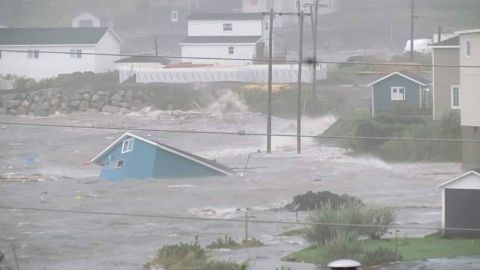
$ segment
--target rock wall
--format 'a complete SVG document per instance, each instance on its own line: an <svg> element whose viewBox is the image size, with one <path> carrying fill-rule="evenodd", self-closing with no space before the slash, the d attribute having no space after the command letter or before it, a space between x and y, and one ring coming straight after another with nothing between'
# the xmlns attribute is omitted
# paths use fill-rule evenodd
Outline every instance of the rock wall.
<svg viewBox="0 0 480 270"><path fill-rule="evenodd" d="M45 89L24 93L9 93L0 95L0 115L19 115L48 116L56 113L67 114L72 112L81 111L85 112L91 110L108 113L127 113L131 111L137 111L149 105L152 95L145 91L137 90L133 91L129 90L124 90L106 91L87 89L76 90L59 88L53 89Z"/></svg>

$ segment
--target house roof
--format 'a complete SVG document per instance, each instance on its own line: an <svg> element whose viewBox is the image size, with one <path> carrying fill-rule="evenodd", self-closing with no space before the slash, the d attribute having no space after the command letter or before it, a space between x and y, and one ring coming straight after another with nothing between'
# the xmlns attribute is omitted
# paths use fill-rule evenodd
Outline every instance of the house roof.
<svg viewBox="0 0 480 270"><path fill-rule="evenodd" d="M480 179L480 173L473 171L473 170L458 176L436 187L441 188L445 188L450 185L456 182L461 180L470 175L475 175L479 177Z"/></svg>
<svg viewBox="0 0 480 270"><path fill-rule="evenodd" d="M90 161L96 164L104 155L110 151L115 147L121 143L126 137L131 137L152 145L163 150L182 157L209 168L226 175L231 175L232 173L231 169L226 166L216 162L217 161L210 160L179 149L156 141L150 140L134 134L127 132L120 137L101 152Z"/></svg>
<svg viewBox="0 0 480 270"><path fill-rule="evenodd" d="M418 84L422 86L427 86L431 84L431 81L420 76L416 74L412 73L408 71L397 71L399 72L394 72L387 75L373 82L366 86L371 86L378 83L395 75L397 75L401 76Z"/></svg>
<svg viewBox="0 0 480 270"><path fill-rule="evenodd" d="M480 29L471 29L469 30L458 31L454 33L458 34L467 34L480 33Z"/></svg>
<svg viewBox="0 0 480 270"><path fill-rule="evenodd" d="M115 61L115 63L155 63L168 64L170 61L168 59L161 57L150 55L140 55L138 56L132 56L128 57Z"/></svg>
<svg viewBox="0 0 480 270"><path fill-rule="evenodd" d="M261 13L193 13L186 19L191 20L262 20L265 16Z"/></svg>
<svg viewBox="0 0 480 270"><path fill-rule="evenodd" d="M247 43L252 44L256 43L260 40L261 36L190 36L192 37L187 37L180 42L182 44L186 44L191 43L189 44L198 43Z"/></svg>
<svg viewBox="0 0 480 270"><path fill-rule="evenodd" d="M0 45L36 45L59 44L97 44L109 29L105 27L100 27L96 28L0 28Z"/></svg>
<svg viewBox="0 0 480 270"><path fill-rule="evenodd" d="M450 38L436 43L429 45L433 48L452 47L457 47L460 45L459 36L455 36L457 37Z"/></svg>

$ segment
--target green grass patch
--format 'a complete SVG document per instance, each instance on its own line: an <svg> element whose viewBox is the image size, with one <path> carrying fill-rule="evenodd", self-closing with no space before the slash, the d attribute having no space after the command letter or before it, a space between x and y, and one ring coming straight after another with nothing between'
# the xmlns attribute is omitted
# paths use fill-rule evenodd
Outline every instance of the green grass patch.
<svg viewBox="0 0 480 270"><path fill-rule="evenodd" d="M480 255L480 239L447 239L435 237L427 237L425 238L405 238L397 240L397 248L399 255L401 255L404 261L419 260L433 258L465 256L473 256ZM310 247L291 254L283 259L290 260L301 261L320 265L323 263L322 258L326 257L327 249L324 247ZM384 248L392 250L395 250L395 240L361 240L360 243L362 244L363 252L373 251L379 248Z"/></svg>

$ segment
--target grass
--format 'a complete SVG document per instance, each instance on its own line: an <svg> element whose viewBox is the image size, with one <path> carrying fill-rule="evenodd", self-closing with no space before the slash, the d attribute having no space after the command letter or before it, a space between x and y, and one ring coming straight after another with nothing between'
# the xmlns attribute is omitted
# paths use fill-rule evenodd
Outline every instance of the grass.
<svg viewBox="0 0 480 270"><path fill-rule="evenodd" d="M260 247L264 246L264 244L260 241L254 238L250 239L247 241L243 240L243 241L239 243L235 241L226 235L224 239L220 237L210 244L206 246L209 249L233 249L231 250L238 249Z"/></svg>
<svg viewBox="0 0 480 270"><path fill-rule="evenodd" d="M445 257L470 256L480 255L480 239L447 239L435 237L427 237L425 238L405 238L397 240L397 246L399 254L403 257L403 261L421 260L424 259ZM323 247L310 247L291 254L283 259L290 260L301 261L311 263L318 265L322 264L322 259L326 254L327 250ZM363 240L361 241L364 251L372 251L380 247L387 248L394 250L395 248L395 240Z"/></svg>

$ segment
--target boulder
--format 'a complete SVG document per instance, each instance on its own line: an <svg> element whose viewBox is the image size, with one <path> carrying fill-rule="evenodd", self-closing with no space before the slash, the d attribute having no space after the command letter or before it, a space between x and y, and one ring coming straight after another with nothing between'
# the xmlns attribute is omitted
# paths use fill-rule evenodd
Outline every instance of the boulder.
<svg viewBox="0 0 480 270"><path fill-rule="evenodd" d="M102 108L102 112L104 112L110 114L116 114L120 112L121 108L115 106L111 106L107 105Z"/></svg>

